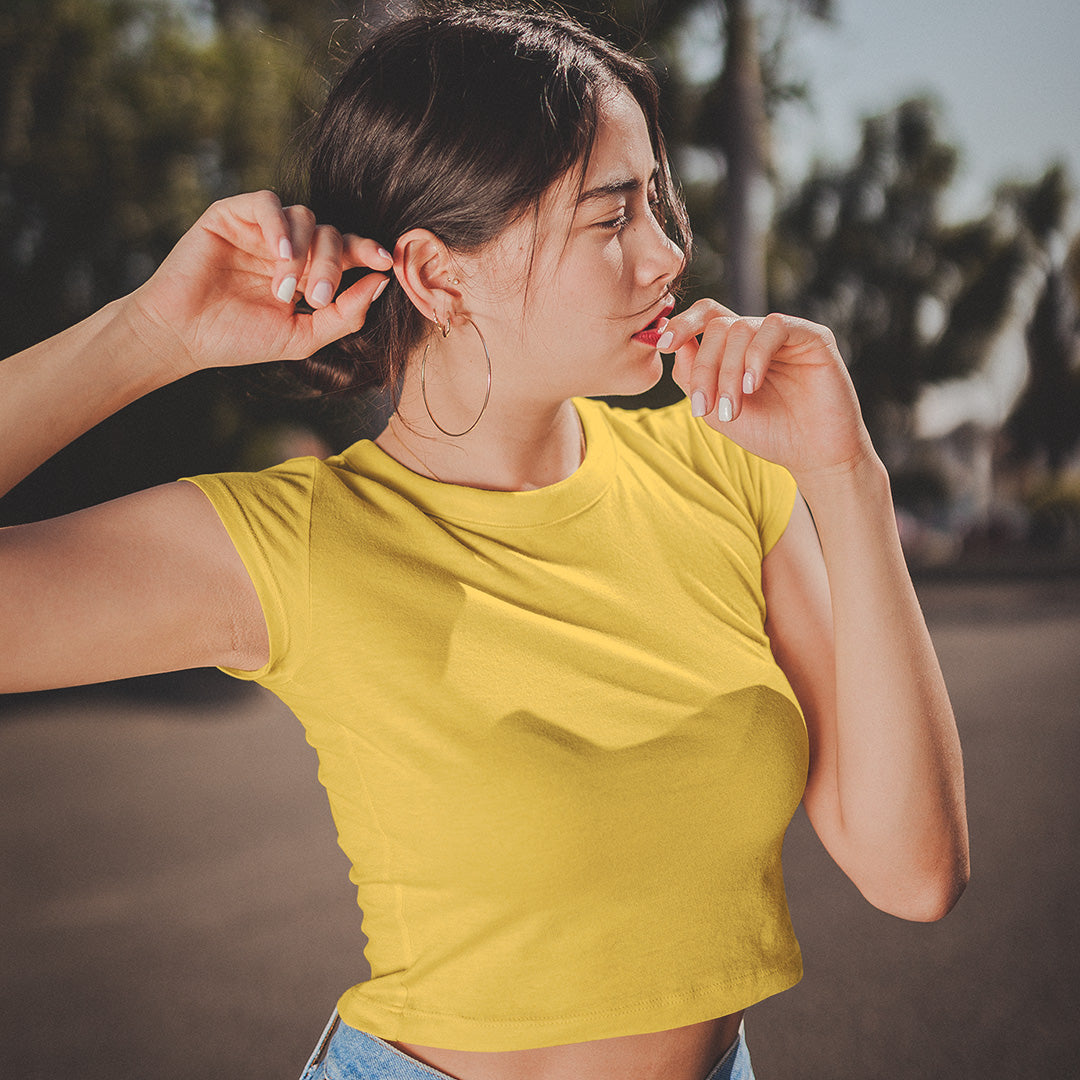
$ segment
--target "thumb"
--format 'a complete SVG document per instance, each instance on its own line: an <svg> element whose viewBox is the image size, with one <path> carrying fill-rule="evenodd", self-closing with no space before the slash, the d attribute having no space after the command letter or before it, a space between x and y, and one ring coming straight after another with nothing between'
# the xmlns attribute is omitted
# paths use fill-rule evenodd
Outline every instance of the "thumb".
<svg viewBox="0 0 1080 1080"><path fill-rule="evenodd" d="M386 274L373 272L365 275L356 283L337 296L334 302L324 308L314 311L312 315L312 351L317 350L349 334L359 331L363 326L372 303L376 301L388 284L389 279Z"/></svg>

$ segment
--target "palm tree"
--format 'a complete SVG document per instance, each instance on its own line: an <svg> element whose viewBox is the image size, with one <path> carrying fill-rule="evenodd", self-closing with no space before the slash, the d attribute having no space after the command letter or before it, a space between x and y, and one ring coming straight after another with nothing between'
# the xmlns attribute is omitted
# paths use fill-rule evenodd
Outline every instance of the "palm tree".
<svg viewBox="0 0 1080 1080"><path fill-rule="evenodd" d="M1027 352L1030 368L1028 383L1006 427L1014 457L1024 462L1041 458L1052 479L1057 478L1080 441L1080 310L1074 285L1069 280L1068 253L1063 234L1070 199L1064 168L1055 165L1031 189L1014 193L1022 208L1021 216L1036 247L1037 257L1045 270L1045 283L1027 330ZM1074 244L1074 253L1080 254L1080 239Z"/></svg>
<svg viewBox="0 0 1080 1080"><path fill-rule="evenodd" d="M771 148L770 121L778 103L800 93L779 77L779 59L784 41L781 35L768 51L770 62L764 63L760 17L753 0L711 0L723 22L724 55L721 73L704 96L695 131L695 142L720 151L726 167L725 182L716 189L712 214L723 238L724 295L728 305L745 314L764 314L768 309L767 261L774 208L774 173ZM832 16L831 0L782 0L790 12L829 22Z"/></svg>
<svg viewBox="0 0 1080 1080"><path fill-rule="evenodd" d="M716 260L724 281L706 283L712 293L718 284L727 304L746 314L763 314L768 306L766 267L773 212L773 173L770 130L771 118L780 102L802 93L781 77L785 19L775 39L764 48L757 5L751 0L584 0L566 6L577 15L630 47L647 35L650 48L670 63L665 91L670 142L677 148L688 143L721 156L725 173L706 200L691 200L695 231L705 242L704 266L709 267L709 249L723 254ZM695 91L680 80L675 33L692 18L700 20L712 13L721 23L723 56L718 75L704 91ZM782 13L828 21L832 18L832 0L776 0Z"/></svg>

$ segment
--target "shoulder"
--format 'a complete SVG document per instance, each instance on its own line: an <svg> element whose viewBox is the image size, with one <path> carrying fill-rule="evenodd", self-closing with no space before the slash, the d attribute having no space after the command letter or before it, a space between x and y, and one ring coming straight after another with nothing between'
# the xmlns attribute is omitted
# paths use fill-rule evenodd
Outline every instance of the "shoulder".
<svg viewBox="0 0 1080 1080"><path fill-rule="evenodd" d="M783 532L792 511L796 494L795 481L784 467L756 456L691 414L689 401L684 399L669 406L628 410L591 400L578 404L610 429L621 459L636 459L669 481L678 483L680 475L691 474L721 496L725 502L737 506L757 528L764 551L768 551Z"/></svg>
<svg viewBox="0 0 1080 1080"><path fill-rule="evenodd" d="M198 475L183 478L202 490L220 512L223 504L256 504L269 501L287 504L306 505L310 503L318 470L325 465L314 457L303 457L289 460L269 468L257 471L230 471Z"/></svg>
<svg viewBox="0 0 1080 1080"><path fill-rule="evenodd" d="M587 411L609 427L617 443L639 449L650 445L702 470L722 473L733 481L750 482L751 478L763 472L787 475L783 468L756 456L691 414L690 403L686 398L667 406L625 409L592 399L578 400L578 406L584 415Z"/></svg>

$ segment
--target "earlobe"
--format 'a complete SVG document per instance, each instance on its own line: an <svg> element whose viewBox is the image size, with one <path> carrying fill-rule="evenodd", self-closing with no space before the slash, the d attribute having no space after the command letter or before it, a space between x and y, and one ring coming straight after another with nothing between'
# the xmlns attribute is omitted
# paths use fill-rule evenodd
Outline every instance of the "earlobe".
<svg viewBox="0 0 1080 1080"><path fill-rule="evenodd" d="M458 312L461 299L460 282L454 271L449 250L441 239L428 230L417 228L408 231L399 238L394 249L394 274L411 301L424 318L435 322L446 335L449 331L453 314Z"/></svg>

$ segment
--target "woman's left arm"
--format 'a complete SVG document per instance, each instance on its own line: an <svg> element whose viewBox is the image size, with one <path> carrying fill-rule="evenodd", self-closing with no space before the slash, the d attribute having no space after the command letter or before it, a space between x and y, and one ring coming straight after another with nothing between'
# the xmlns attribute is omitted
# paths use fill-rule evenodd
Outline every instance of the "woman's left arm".
<svg viewBox="0 0 1080 1080"><path fill-rule="evenodd" d="M814 828L831 855L872 904L894 915L923 922L940 918L954 905L968 879L968 845L960 745L947 691L900 546L886 471L870 444L848 374L829 330L795 318L742 319L706 300L672 320L676 379L692 398L695 413L755 454L788 467L802 491L786 531L763 561L763 581L773 650L805 710L811 743L811 764L804 804Z"/></svg>
<svg viewBox="0 0 1080 1080"><path fill-rule="evenodd" d="M816 832L835 860L874 906L904 918L927 921L944 917L959 897L968 878L968 848L960 745L946 688L899 546L886 473L879 463L867 462L864 468L802 492L814 512L799 498L787 530L763 562L763 580L773 652L790 680L806 714L812 754L804 805Z"/></svg>

